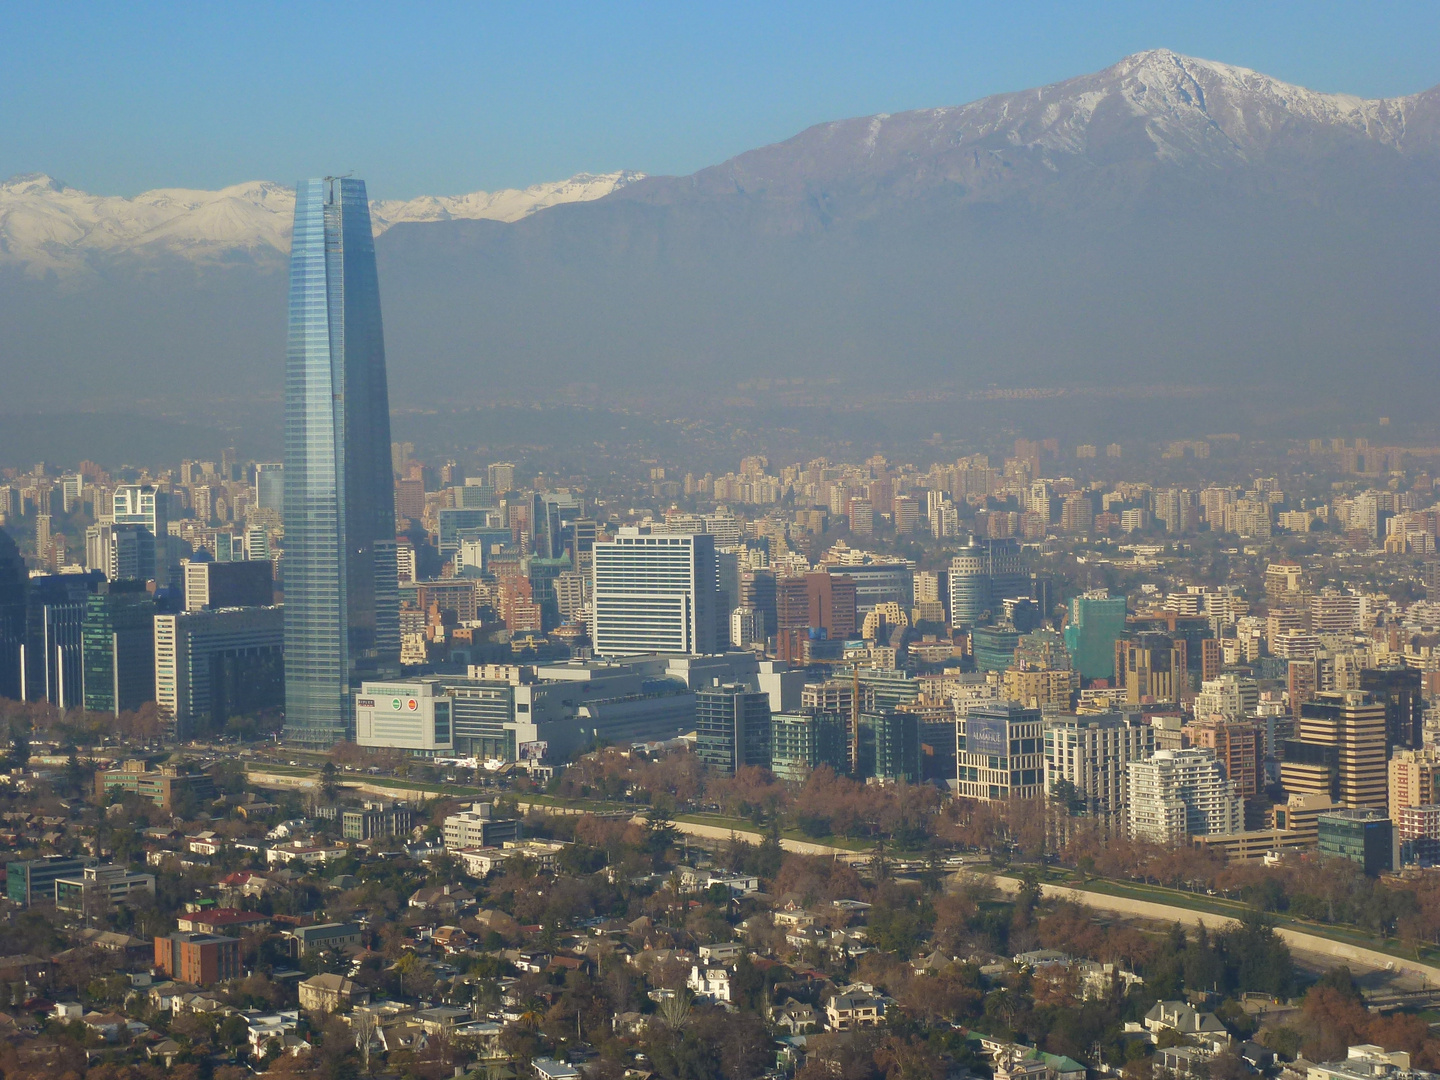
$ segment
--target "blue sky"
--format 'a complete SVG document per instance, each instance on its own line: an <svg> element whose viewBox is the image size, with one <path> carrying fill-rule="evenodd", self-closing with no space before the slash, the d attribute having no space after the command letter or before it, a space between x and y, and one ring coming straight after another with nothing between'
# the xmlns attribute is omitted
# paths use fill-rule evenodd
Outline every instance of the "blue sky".
<svg viewBox="0 0 1440 1080"><path fill-rule="evenodd" d="M3 0L0 11L0 177L39 170L96 193L129 194L159 186L217 187L255 177L291 182L304 175L352 171L368 180L372 198L408 197L518 186L589 170L686 173L832 118L967 102L987 94L1040 85L1101 68L1132 52L1156 46L1245 66L1316 89L1382 96L1412 93L1440 83L1440 3L1224 3L1220 2L915 4L793 3L150 4L41 4Z"/></svg>

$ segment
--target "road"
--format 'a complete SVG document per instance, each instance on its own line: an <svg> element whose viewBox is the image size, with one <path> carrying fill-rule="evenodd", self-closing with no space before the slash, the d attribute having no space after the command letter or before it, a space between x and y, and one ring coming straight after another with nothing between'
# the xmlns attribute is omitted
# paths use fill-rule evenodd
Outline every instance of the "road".
<svg viewBox="0 0 1440 1080"><path fill-rule="evenodd" d="M1380 951L1285 927L1276 927L1276 934L1301 958L1312 958L1321 966L1346 965L1358 973L1362 970L1391 972L1408 976L1407 982L1418 980L1423 987L1440 987L1440 968ZM1050 884L1041 884L1042 896L1048 899L1065 899L1095 910L1168 924L1177 923L1193 927L1204 923L1212 928L1234 920L1222 915L1176 906ZM1019 879L988 874L980 874L1003 892L1016 893L1023 883Z"/></svg>

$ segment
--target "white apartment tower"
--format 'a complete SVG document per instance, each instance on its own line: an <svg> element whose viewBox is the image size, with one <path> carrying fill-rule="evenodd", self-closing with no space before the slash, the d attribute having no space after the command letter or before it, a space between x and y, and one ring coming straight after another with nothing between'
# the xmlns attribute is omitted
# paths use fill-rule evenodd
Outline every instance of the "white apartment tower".
<svg viewBox="0 0 1440 1080"><path fill-rule="evenodd" d="M1237 794L1233 783L1225 778L1223 767L1212 751L1201 749L1158 750L1147 760L1130 762L1126 768L1126 819L1130 837L1165 844L1183 844L1189 836L1232 835L1243 830L1243 799Z"/></svg>

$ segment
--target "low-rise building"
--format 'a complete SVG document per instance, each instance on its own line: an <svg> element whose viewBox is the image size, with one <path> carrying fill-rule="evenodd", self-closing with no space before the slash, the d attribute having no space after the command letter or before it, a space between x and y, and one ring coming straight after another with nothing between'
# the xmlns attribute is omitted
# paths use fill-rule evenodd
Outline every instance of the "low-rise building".
<svg viewBox="0 0 1440 1080"><path fill-rule="evenodd" d="M56 878L54 885L54 897L57 908L77 911L98 910L107 911L138 896L154 896L156 880L152 874L133 873L126 866L87 866L77 875L68 875Z"/></svg>
<svg viewBox="0 0 1440 1080"><path fill-rule="evenodd" d="M1388 1051L1379 1045L1363 1044L1349 1047L1344 1061L1311 1064L1306 1071L1306 1080L1432 1080L1438 1073L1412 1069L1410 1055L1402 1050Z"/></svg>
<svg viewBox="0 0 1440 1080"><path fill-rule="evenodd" d="M325 923L292 928L288 933L291 943L292 955L298 958L308 953L322 950L358 947L361 941L360 927L352 923Z"/></svg>
<svg viewBox="0 0 1440 1080"><path fill-rule="evenodd" d="M95 774L95 791L97 799L104 801L114 792L136 794L151 801L163 811L169 813L174 811L176 798L183 793L193 797L199 804L213 801L217 794L213 779L208 773L191 769L183 763L164 763L153 769L147 761L138 759L125 761L119 768L99 771Z"/></svg>
<svg viewBox="0 0 1440 1080"><path fill-rule="evenodd" d="M154 939L154 956L155 966L177 981L203 987L239 977L241 973L239 948L241 942L236 938L194 931L177 933Z"/></svg>
<svg viewBox="0 0 1440 1080"><path fill-rule="evenodd" d="M299 1003L302 1009L324 1013L341 1011L355 1005L368 1004L370 999L369 990L338 974L322 973L301 981L298 985Z"/></svg>
<svg viewBox="0 0 1440 1080"><path fill-rule="evenodd" d="M499 846L506 841L516 841L522 838L522 823L517 819L496 817L493 802L475 802L470 810L446 817L443 825L445 845L447 849Z"/></svg>

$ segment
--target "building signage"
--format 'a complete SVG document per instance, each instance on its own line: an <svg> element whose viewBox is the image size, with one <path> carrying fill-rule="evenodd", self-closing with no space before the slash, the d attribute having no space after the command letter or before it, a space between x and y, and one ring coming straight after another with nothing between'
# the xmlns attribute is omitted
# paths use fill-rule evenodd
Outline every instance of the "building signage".
<svg viewBox="0 0 1440 1080"><path fill-rule="evenodd" d="M1008 721L1004 718L978 716L972 715L967 719L967 752L1000 757L1008 757Z"/></svg>

